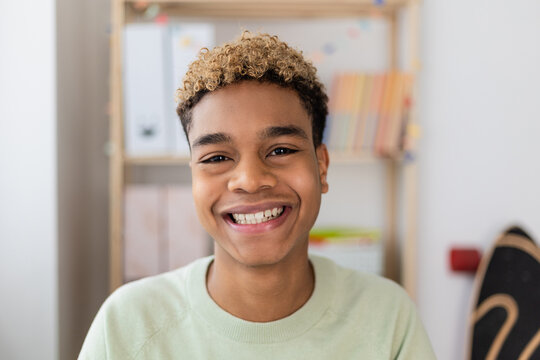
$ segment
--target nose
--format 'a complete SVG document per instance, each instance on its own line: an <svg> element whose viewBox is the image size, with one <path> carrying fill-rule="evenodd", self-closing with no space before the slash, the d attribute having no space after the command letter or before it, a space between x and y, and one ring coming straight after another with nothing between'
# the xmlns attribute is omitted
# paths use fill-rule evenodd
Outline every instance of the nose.
<svg viewBox="0 0 540 360"><path fill-rule="evenodd" d="M238 192L255 193L262 190L273 188L277 183L277 177L264 162L264 161L257 156L251 156L240 160L236 165L232 173L228 183L228 190L232 192Z"/></svg>

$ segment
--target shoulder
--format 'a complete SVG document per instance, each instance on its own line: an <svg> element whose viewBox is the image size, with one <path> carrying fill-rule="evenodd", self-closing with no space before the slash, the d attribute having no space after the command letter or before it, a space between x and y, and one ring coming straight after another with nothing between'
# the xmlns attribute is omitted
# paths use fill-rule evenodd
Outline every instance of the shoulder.
<svg viewBox="0 0 540 360"><path fill-rule="evenodd" d="M396 305L396 303L410 303L410 299L402 287L393 281L375 274L361 272L338 265L331 260L323 257L315 256L309 256L318 270L316 273L332 278L327 282L332 284L332 290L335 294L333 301L338 303L343 302L348 302L363 303L375 301L381 306L390 305ZM352 304L342 304L348 307Z"/></svg>
<svg viewBox="0 0 540 360"><path fill-rule="evenodd" d="M410 303L410 299L407 293L400 285L389 279L376 274L361 272L355 270L338 267L336 271L339 291L349 293L358 299L366 301L375 300L384 304Z"/></svg>
<svg viewBox="0 0 540 360"><path fill-rule="evenodd" d="M189 274L189 268L182 268L174 271L161 274L126 283L114 291L103 304L103 308L107 311L116 311L121 312L144 308L148 306L163 305L170 302L171 296L181 301L184 297L186 279Z"/></svg>
<svg viewBox="0 0 540 360"><path fill-rule="evenodd" d="M371 313L380 313L388 316L401 317L415 311L415 306L406 292L400 285L391 280L375 274L359 272L355 270L337 267L336 273L338 301L347 302L343 305L350 308L364 309L369 308Z"/></svg>
<svg viewBox="0 0 540 360"><path fill-rule="evenodd" d="M342 267L332 263L324 265L329 269L333 269L335 285L331 308L332 317L339 327L346 327L349 333L362 334L362 339L369 339L370 344L378 344L383 348L390 349L392 359L399 358L412 358L435 359L430 343L416 310L416 306L404 289L396 283L390 280L374 274L364 273Z"/></svg>
<svg viewBox="0 0 540 360"><path fill-rule="evenodd" d="M379 327L383 324L393 324L406 322L409 317L415 316L415 305L401 286L390 280L374 274L360 272L340 266L328 259L320 257L311 257L318 273L327 278L322 281L327 284L331 284L324 290L333 292L330 306L330 310L337 319L349 319L353 318L362 319L362 324L375 328Z"/></svg>
<svg viewBox="0 0 540 360"><path fill-rule="evenodd" d="M100 357L87 356L87 354L101 354L105 352L110 355L102 358L121 356L131 356L144 346L147 341L158 333L182 321L190 311L192 302L190 298L189 284L195 271L203 268L208 261L208 257L196 261L188 266L166 273L128 283L115 290L106 300L101 307L93 322L85 340L81 354L81 359Z"/></svg>
<svg viewBox="0 0 540 360"><path fill-rule="evenodd" d="M203 267L208 263L209 258L202 258L184 267L168 272L154 276L141 279L123 285L112 293L103 305L103 310L109 314L121 317L142 317L146 321L161 321L165 319L160 319L161 312L166 312L163 316L167 319L179 316L190 308L190 302L189 283L194 272Z"/></svg>

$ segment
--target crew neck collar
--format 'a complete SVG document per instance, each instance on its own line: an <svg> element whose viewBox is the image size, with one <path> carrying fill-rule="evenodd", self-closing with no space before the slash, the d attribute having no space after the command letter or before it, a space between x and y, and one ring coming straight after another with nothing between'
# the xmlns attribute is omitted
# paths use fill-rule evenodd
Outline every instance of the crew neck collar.
<svg viewBox="0 0 540 360"><path fill-rule="evenodd" d="M335 265L329 260L321 257L310 255L310 260L314 270L315 283L312 295L304 305L294 313L284 318L269 322L251 322L236 317L219 307L209 295L206 285L206 276L209 266L214 259L212 256L201 259L194 263L188 278L189 299L191 307L199 317L208 323L210 327L223 335L239 342L254 343L268 343L283 342L301 335L314 326L322 317L329 307L335 292Z"/></svg>

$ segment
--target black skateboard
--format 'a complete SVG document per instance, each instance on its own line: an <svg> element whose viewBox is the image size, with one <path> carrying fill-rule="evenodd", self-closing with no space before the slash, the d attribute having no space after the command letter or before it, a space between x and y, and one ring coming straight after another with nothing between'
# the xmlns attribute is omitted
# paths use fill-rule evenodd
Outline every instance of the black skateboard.
<svg viewBox="0 0 540 360"><path fill-rule="evenodd" d="M497 359L510 360L540 359L540 249L528 234L518 227L512 227L504 232L496 241L492 249L481 261L476 277L476 296L470 324L469 352L471 360Z"/></svg>

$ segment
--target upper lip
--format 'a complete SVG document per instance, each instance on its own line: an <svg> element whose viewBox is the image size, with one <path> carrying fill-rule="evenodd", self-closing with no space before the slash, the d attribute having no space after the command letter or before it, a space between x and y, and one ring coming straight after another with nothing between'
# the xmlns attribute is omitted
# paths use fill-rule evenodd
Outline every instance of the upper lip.
<svg viewBox="0 0 540 360"><path fill-rule="evenodd" d="M236 205L225 209L222 213L229 214L240 214L255 213L275 208L279 208L285 206L290 206L286 203L282 202L278 202L272 201L273 202L268 202L257 204L252 204Z"/></svg>

